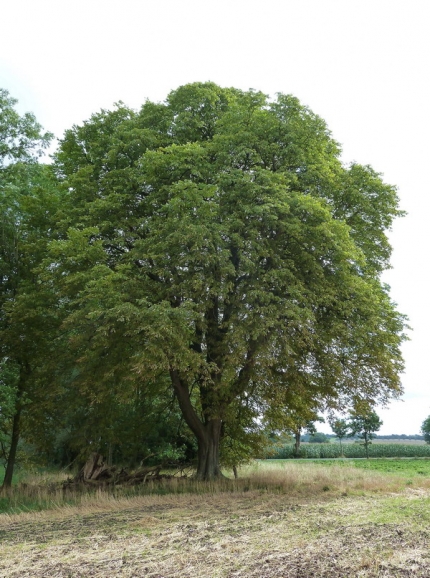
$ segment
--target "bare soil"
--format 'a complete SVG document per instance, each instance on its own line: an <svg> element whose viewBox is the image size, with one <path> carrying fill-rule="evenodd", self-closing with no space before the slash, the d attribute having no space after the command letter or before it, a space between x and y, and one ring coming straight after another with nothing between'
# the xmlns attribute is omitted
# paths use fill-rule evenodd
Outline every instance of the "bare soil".
<svg viewBox="0 0 430 578"><path fill-rule="evenodd" d="M304 578L401 577L430 578L430 493L426 490L412 490L395 495L378 495L348 496L328 492L303 500L285 495L251 491L239 493L204 495L148 496L130 499L108 500L92 507L63 508L39 513L0 517L0 578L82 578L131 577L162 578L178 577L217 578Z"/></svg>

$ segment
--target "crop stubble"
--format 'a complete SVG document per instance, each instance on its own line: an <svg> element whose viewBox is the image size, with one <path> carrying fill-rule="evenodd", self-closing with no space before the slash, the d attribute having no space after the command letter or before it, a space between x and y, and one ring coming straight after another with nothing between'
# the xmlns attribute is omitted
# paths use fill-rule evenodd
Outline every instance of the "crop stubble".
<svg viewBox="0 0 430 578"><path fill-rule="evenodd" d="M96 508L73 508L47 512L0 517L0 537L1 543L0 578L69 578L134 577L161 578L197 576L201 578L257 578L284 577L288 578L405 577L423 578L430 576L429 491L423 490L388 496L345 496L331 494L299 500L284 495L253 491L237 494L153 496L107 502Z"/></svg>

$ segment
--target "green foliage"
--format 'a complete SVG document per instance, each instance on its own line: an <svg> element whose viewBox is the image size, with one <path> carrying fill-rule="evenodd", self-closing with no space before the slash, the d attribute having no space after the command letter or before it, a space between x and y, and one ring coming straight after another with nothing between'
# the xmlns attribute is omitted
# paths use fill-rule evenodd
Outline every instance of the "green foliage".
<svg viewBox="0 0 430 578"><path fill-rule="evenodd" d="M254 411L245 404L236 404L229 407L229 414L225 420L222 434L220 453L220 460L223 468L235 468L248 462L261 454L270 443L266 433L256 421Z"/></svg>
<svg viewBox="0 0 430 578"><path fill-rule="evenodd" d="M2 169L11 162L16 161L28 161L33 160L42 154L44 149L48 146L53 135L49 133L41 133L42 127L37 122L33 114L27 113L21 116L14 110L17 100L10 96L7 90L0 88L0 169Z"/></svg>
<svg viewBox="0 0 430 578"><path fill-rule="evenodd" d="M336 419L338 420L331 420L330 423L331 428L333 432L339 440L341 440L349 435L350 427L349 425L346 421L341 419Z"/></svg>
<svg viewBox="0 0 430 578"><path fill-rule="evenodd" d="M193 440L183 422L166 384L160 381L153 385L155 390L150 396L147 390L128 390L128 397L124 398L118 389L112 389L97 401L86 396L76 397L73 383L64 391L64 395L59 401L60 408L54 408L52 415L46 414L35 423L35 428L29 438L35 445L39 453L44 454L47 462L64 466L74 463L84 463L90 452L95 450L103 454L110 462L128 467L137 467L143 460L146 466L152 463L191 462L195 455Z"/></svg>
<svg viewBox="0 0 430 578"><path fill-rule="evenodd" d="M424 436L426 443L430 444L430 416L423 421L421 428L421 432Z"/></svg>

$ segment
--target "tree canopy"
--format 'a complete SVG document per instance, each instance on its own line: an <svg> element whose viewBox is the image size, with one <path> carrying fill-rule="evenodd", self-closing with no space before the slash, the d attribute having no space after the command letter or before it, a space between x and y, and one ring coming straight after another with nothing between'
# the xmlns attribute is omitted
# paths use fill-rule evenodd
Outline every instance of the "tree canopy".
<svg viewBox="0 0 430 578"><path fill-rule="evenodd" d="M334 141L324 121L292 96L280 94L273 101L260 92L221 88L212 83L194 83L171 92L164 103L147 102L136 112L119 103L113 111L100 111L83 124L66 131L56 156L55 169L64 197L58 220L58 240L52 242L45 266L45 282L56 286L70 349L79 365L75 384L98 400L113 394L123 399L137 382L149 392L156 379L168 379L184 419L198 442L198 478L210 479L221 475L219 450L228 433L243 440L275 408L343 408L363 403L383 402L402 393L399 377L403 364L399 347L403 338L404 318L396 309L379 274L389 266L390 248L386 233L395 217L400 215L395 188L386 184L370 166L341 164L339 145Z"/></svg>

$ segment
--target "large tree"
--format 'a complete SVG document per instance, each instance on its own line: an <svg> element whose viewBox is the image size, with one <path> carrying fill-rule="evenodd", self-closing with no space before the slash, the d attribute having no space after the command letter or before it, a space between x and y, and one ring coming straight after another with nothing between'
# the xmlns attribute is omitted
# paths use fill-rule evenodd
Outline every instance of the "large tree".
<svg viewBox="0 0 430 578"><path fill-rule="evenodd" d="M64 328L70 332L70 345L80 363L79 383L96 398L113 389L125 395L127 384L137 380L144 384L160 374L167 374L183 415L198 444L197 477L208 480L220 476L219 445L225 431L250 430L272 407L341 407L364 401L371 404L400 394L399 372L402 368L400 349L404 321L390 300L387 287L380 282L380 273L387 267L391 250L385 233L399 212L396 191L368 166L343 166L339 159L340 149L322 120L292 96L278 95L275 101L258 92L221 88L211 83L196 83L175 89L162 104L146 102L138 113L119 103L114 111L102 111L64 134L56 160L57 173L70 200L61 222L61 241L53 243L47 270L62 292L61 306L69 312Z"/></svg>

